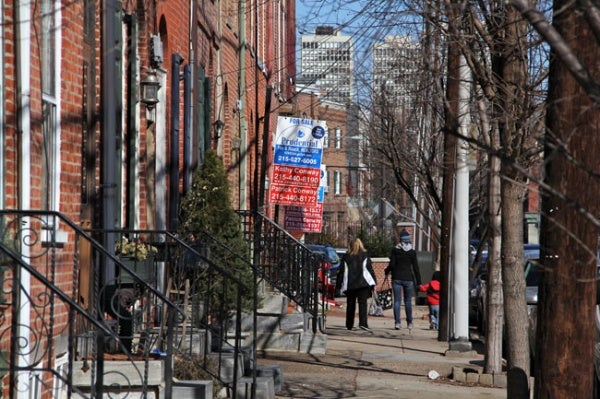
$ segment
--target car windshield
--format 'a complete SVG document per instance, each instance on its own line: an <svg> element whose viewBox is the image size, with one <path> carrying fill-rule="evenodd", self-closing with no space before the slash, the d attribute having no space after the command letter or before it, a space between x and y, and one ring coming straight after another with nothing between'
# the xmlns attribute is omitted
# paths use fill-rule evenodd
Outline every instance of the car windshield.
<svg viewBox="0 0 600 399"><path fill-rule="evenodd" d="M333 247L322 246L318 245L308 245L308 248L314 253L316 253L325 257L333 264L337 264L340 260L338 255Z"/></svg>
<svg viewBox="0 0 600 399"><path fill-rule="evenodd" d="M337 253L336 253L335 249L330 247L331 248L327 248L327 254L329 258L330 261L334 264L339 262L339 258Z"/></svg>

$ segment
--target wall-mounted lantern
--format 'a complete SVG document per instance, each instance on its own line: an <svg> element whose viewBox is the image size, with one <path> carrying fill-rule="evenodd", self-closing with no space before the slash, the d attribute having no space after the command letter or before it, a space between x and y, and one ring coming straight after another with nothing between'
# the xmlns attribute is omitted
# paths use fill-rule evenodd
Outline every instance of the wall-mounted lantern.
<svg viewBox="0 0 600 399"><path fill-rule="evenodd" d="M158 92L161 86L155 71L151 71L146 74L144 78L141 82L141 100L146 106L148 110L152 110L157 103L159 102L158 97Z"/></svg>
<svg viewBox="0 0 600 399"><path fill-rule="evenodd" d="M235 136L232 140L232 150L235 151L240 151L241 147L241 139L239 136Z"/></svg>
<svg viewBox="0 0 600 399"><path fill-rule="evenodd" d="M224 122L219 119L220 120L215 121L214 124L214 136L215 140L218 140L222 135L225 124Z"/></svg>

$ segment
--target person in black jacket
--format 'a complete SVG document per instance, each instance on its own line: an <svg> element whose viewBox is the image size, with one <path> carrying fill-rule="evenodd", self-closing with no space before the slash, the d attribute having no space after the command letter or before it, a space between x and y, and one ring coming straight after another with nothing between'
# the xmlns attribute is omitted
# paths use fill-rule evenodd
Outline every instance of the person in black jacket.
<svg viewBox="0 0 600 399"><path fill-rule="evenodd" d="M341 281L341 292L345 294L347 298L346 321L346 326L349 331L353 328L356 308L356 303L358 300L359 328L369 331L367 320L367 301L372 291L376 284L376 277L373 269L371 260L367 253L361 240L357 238L350 243L347 253L343 256L337 281Z"/></svg>
<svg viewBox="0 0 600 399"><path fill-rule="evenodd" d="M416 252L412 247L409 234L406 230L402 230L400 237L400 243L393 248L391 253L389 265L384 270L386 277L391 273L392 279L392 284L394 295L394 303L393 307L395 322L395 329L401 329L401 307L402 297L404 297L407 326L410 331L413 327L412 306L412 298L414 294L415 286L421 286L421 277Z"/></svg>

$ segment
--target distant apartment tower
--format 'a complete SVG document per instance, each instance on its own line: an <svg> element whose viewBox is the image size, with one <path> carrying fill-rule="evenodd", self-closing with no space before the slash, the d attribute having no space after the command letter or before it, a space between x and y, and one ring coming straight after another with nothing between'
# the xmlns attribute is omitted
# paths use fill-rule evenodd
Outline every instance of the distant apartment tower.
<svg viewBox="0 0 600 399"><path fill-rule="evenodd" d="M385 95L388 101L406 112L416 108L416 100L419 95L419 86L420 82L419 75L422 70L419 66L421 59L421 48L418 42L413 41L410 36L399 35L397 36L386 36L384 42L374 43L373 48L373 89L376 94Z"/></svg>
<svg viewBox="0 0 600 399"><path fill-rule="evenodd" d="M354 94L353 69L353 42L351 36L343 36L331 26L316 27L314 35L302 36L301 41L301 83L315 85L319 90L322 99L345 104L352 102Z"/></svg>

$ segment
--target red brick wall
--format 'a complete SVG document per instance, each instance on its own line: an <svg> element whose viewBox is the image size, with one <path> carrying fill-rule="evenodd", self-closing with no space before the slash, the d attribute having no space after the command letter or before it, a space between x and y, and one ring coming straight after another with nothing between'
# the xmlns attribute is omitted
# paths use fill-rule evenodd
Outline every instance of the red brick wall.
<svg viewBox="0 0 600 399"><path fill-rule="evenodd" d="M389 258L372 258L373 269L374 269L377 281L378 288L381 285L384 280L385 276L384 269L388 266L389 262Z"/></svg>

